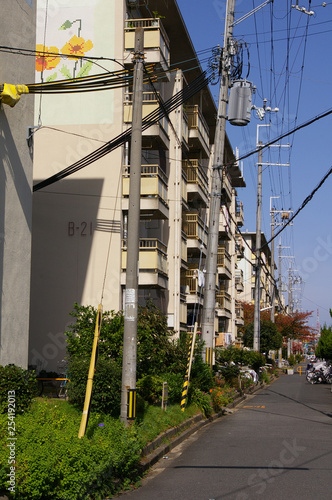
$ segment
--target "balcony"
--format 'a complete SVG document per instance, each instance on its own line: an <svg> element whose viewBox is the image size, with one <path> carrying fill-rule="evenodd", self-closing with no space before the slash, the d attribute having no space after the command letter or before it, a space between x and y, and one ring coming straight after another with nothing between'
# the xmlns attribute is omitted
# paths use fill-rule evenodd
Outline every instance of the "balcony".
<svg viewBox="0 0 332 500"><path fill-rule="evenodd" d="M238 161L235 161L235 162L229 165L228 166L228 171L231 177L232 186L236 188L237 187L246 187L246 184L244 179L242 170L241 169Z"/></svg>
<svg viewBox="0 0 332 500"><path fill-rule="evenodd" d="M209 129L203 116L198 105L186 105L185 110L188 118L189 136L189 148L195 150L201 150L205 157L208 158L210 154L209 135Z"/></svg>
<svg viewBox="0 0 332 500"><path fill-rule="evenodd" d="M220 279L231 279L231 257L229 253L226 249L225 245L219 245L218 248L217 260L217 264L218 274Z"/></svg>
<svg viewBox="0 0 332 500"><path fill-rule="evenodd" d="M180 324L184 326L185 325L187 325L187 308L186 297L184 294L180 294Z"/></svg>
<svg viewBox="0 0 332 500"><path fill-rule="evenodd" d="M235 301L235 313L236 317L235 322L237 325L243 325L244 323L244 312L243 303L239 301Z"/></svg>
<svg viewBox="0 0 332 500"><path fill-rule="evenodd" d="M187 237L183 230L181 233L181 259L182 263L186 263L187 261Z"/></svg>
<svg viewBox="0 0 332 500"><path fill-rule="evenodd" d="M208 179L207 175L197 159L183 161L183 169L186 173L187 179L188 185L187 183L188 202L197 205L206 207L208 204Z"/></svg>
<svg viewBox="0 0 332 500"><path fill-rule="evenodd" d="M187 304L198 304L203 305L203 294L204 284L202 276L203 273L198 269L198 265L196 266L192 265L192 267L186 270L185 275L185 287L187 300Z"/></svg>
<svg viewBox="0 0 332 500"><path fill-rule="evenodd" d="M189 149L189 144L188 146L189 140L189 134L188 123L188 119L187 115L183 109L182 128L182 139L185 146L185 149Z"/></svg>
<svg viewBox="0 0 332 500"><path fill-rule="evenodd" d="M141 188L140 211L142 217L147 216L151 219L168 219L169 215L169 211L167 203L168 185L168 179L166 175L157 164L141 165ZM130 166L123 166L123 182L122 193L123 197L122 202L122 210L128 210L129 204Z"/></svg>
<svg viewBox="0 0 332 500"><path fill-rule="evenodd" d="M151 137L156 143L155 150L161 145L165 149L169 149L168 124L166 117L161 117L159 121L155 123L151 123L151 126L142 132L142 146L145 147L145 143L149 141L149 146L155 146L151 142ZM159 93L151 92L143 92L142 113L142 119L146 118L151 113L159 109L159 100L161 97ZM124 122L128 124L132 122L133 98L133 92L126 92L124 96Z"/></svg>
<svg viewBox="0 0 332 500"><path fill-rule="evenodd" d="M238 227L242 227L244 224L244 219L243 204L237 200L236 201L236 205L235 212L236 222Z"/></svg>
<svg viewBox="0 0 332 500"><path fill-rule="evenodd" d="M244 291L244 279L243 270L241 269L236 269L235 272L235 285L237 292L241 293L242 292Z"/></svg>
<svg viewBox="0 0 332 500"><path fill-rule="evenodd" d="M243 258L245 246L243 238L241 235L235 235L235 247L238 260L239 259Z"/></svg>
<svg viewBox="0 0 332 500"><path fill-rule="evenodd" d="M192 253L196 253L198 256L202 248L206 252L207 241L208 235L207 228L198 213L186 213L184 216L184 220L183 229L187 237L187 246L188 250L190 249Z"/></svg>
<svg viewBox="0 0 332 500"><path fill-rule="evenodd" d="M224 171L226 170L223 170L223 184L222 186L228 199L228 201L231 201L232 197L232 187L230 178L229 174Z"/></svg>
<svg viewBox="0 0 332 500"><path fill-rule="evenodd" d="M224 291L222 291L216 293L216 305L217 313L218 317L222 317L231 318L231 297L229 293Z"/></svg>
<svg viewBox="0 0 332 500"><path fill-rule="evenodd" d="M168 282L167 273L167 246L159 240L155 238L145 238L139 240L139 286L148 286L167 289L167 280ZM121 279L121 284L125 286L125 281L126 277L125 274L127 262L127 240L122 240L122 253L121 266L122 270Z"/></svg>
<svg viewBox="0 0 332 500"><path fill-rule="evenodd" d="M188 196L188 192L187 187L188 181L186 173L182 167L181 191L181 196L182 202L187 208Z"/></svg>
<svg viewBox="0 0 332 500"><path fill-rule="evenodd" d="M163 77L164 80L168 81L169 77L168 73L170 64L170 45L168 37L160 19L158 18L148 18L144 19L129 19L125 20L125 36L124 45L125 51L124 60L132 62L129 54L134 51L135 43L135 32L136 28L144 28L144 45L145 65L153 64L158 74L158 78Z"/></svg>
<svg viewBox="0 0 332 500"><path fill-rule="evenodd" d="M223 239L231 239L231 233L229 225L230 221L230 218L227 207L224 205L222 205L219 216L219 234L222 238Z"/></svg>

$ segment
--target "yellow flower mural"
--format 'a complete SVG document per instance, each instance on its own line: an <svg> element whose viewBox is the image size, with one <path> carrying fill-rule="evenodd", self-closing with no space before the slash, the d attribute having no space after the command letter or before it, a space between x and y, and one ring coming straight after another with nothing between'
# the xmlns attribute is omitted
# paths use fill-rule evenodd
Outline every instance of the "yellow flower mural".
<svg viewBox="0 0 332 500"><path fill-rule="evenodd" d="M46 47L41 44L36 44L36 71L42 72L46 70L54 69L60 62L60 57L56 55L59 54L59 49L56 47Z"/></svg>
<svg viewBox="0 0 332 500"><path fill-rule="evenodd" d="M92 49L93 48L93 44L91 40L89 40L85 41L84 38L74 35L64 46L61 50L62 54L66 54L72 56L77 56L81 57L85 55L85 53ZM73 57L73 59L79 59L74 57Z"/></svg>

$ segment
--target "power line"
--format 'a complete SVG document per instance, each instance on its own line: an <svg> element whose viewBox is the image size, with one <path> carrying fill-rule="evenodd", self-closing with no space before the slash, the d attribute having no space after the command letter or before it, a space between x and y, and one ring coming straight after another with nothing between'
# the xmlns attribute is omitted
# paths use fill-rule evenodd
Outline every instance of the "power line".
<svg viewBox="0 0 332 500"><path fill-rule="evenodd" d="M327 173L325 175L320 182L307 198L305 199L301 205L293 215L282 227L266 244L261 247L262 248L267 245L281 233L294 219L303 209L311 200L316 192L317 192L331 174L332 172L332 166Z"/></svg>
<svg viewBox="0 0 332 500"><path fill-rule="evenodd" d="M60 172L34 185L33 191L37 191L66 177L76 172L98 160L126 142L130 140L132 128L129 128L114 139L99 148L73 164L67 167ZM189 99L198 92L208 85L212 77L204 72L192 82L174 96L164 103L164 110L160 107L148 115L142 122L142 130L145 130L165 116L165 112L169 113Z"/></svg>

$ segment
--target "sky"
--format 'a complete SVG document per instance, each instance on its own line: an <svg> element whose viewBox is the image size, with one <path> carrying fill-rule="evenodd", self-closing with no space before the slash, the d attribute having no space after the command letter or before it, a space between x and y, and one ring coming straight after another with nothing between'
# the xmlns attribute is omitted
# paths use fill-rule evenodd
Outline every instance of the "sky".
<svg viewBox="0 0 332 500"><path fill-rule="evenodd" d="M266 112L262 122L257 115L257 111L253 110L250 123L244 127L236 127L227 122L226 132L234 149L238 147L240 156L256 148L257 135L264 144L332 109L331 91L332 87L331 43L332 39L332 2L319 2L315 0L280 0L269 3L254 13L251 11L264 4L263 0L235 0L235 20L239 20L248 13L252 14L234 26L233 37L243 46L243 63L242 78L248 80L255 87L252 104L259 108L263 107L263 100L267 99L266 106L280 111ZM313 311L308 323L313 327L332 324L329 310L332 306L331 282L332 276L332 232L330 202L332 195L332 174L328 177L311 198L307 200L332 167L332 113L282 139L279 143L284 147L271 147L264 150L262 163L277 163L277 165L263 165L262 190L262 230L269 241L271 234L270 206L276 211L275 224L275 233L282 229L281 212L288 211L292 215L306 203L290 225L275 238L275 257L277 261L281 247L282 279L287 290L290 274L293 282L294 307L301 311ZM225 22L226 0L177 0L189 33L204 69L215 45L223 46L223 35ZM243 173L247 188L238 189L238 199L244 203L245 224L240 231L256 231L257 179L257 153L243 161ZM219 91L219 83L211 87L212 94L217 102ZM310 15L293 7L298 3L298 8L314 13ZM287 305L288 295L287 291L284 295Z"/></svg>

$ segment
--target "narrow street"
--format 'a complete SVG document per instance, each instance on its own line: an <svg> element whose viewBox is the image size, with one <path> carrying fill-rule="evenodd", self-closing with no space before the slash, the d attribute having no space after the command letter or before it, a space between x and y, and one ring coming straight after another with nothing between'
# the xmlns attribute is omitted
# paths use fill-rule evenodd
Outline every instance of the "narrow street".
<svg viewBox="0 0 332 500"><path fill-rule="evenodd" d="M248 398L229 414L208 425L172 451L154 466L137 490L124 494L123 499L128 500L247 500L252 499L289 500L331 499L332 444L332 393L329 384L311 385L307 383L304 374L300 376L296 371L293 375L283 375L269 386Z"/></svg>

